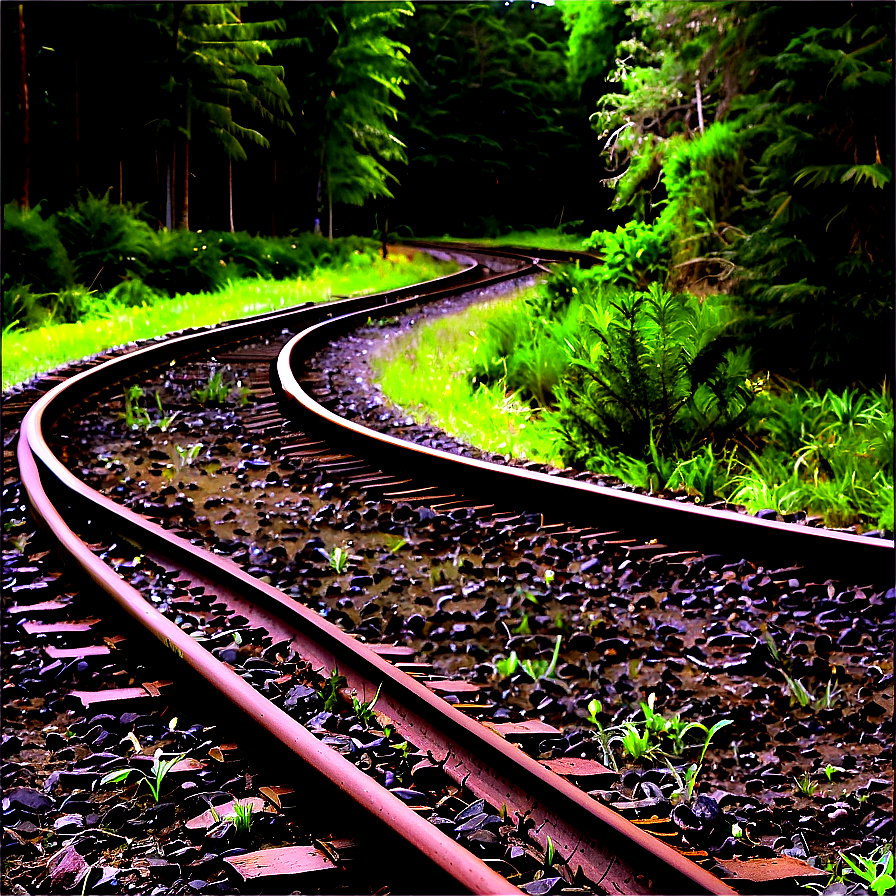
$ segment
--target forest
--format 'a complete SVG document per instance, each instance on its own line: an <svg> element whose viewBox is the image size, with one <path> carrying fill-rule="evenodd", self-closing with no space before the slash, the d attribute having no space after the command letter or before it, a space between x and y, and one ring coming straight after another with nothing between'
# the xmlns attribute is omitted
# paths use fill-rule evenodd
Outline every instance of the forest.
<svg viewBox="0 0 896 896"><path fill-rule="evenodd" d="M559 270L536 294L478 323L479 357L464 368L471 395L484 387L512 397L546 426L553 461L610 469L653 490L672 486L787 513L818 501L832 524L893 527L893 6L886 3L642 2L278 3L100 3L3 5L3 334L81 319L110 295L131 308L175 294L220 290L234 277L295 278L375 245L357 240L433 236L509 238L534 244L546 233L601 258L592 270Z"/></svg>

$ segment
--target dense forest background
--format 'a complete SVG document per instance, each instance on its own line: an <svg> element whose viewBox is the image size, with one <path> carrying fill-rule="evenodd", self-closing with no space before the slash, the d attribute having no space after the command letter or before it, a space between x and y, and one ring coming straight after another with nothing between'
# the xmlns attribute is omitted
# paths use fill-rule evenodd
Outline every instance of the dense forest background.
<svg viewBox="0 0 896 896"><path fill-rule="evenodd" d="M59 4L3 4L4 125L3 198L45 202L48 211L63 207L79 188L125 201L143 202L158 226L229 229L231 218L237 229L268 234L312 229L317 218L326 233L332 197L334 233L371 232L382 214L417 233L480 233L503 226L550 226L577 219L596 229L610 200L597 175L596 140L588 121L590 109L567 76L567 33L559 8L523 3L253 3L233 4ZM27 123L22 92L27 83Z"/></svg>
<svg viewBox="0 0 896 896"><path fill-rule="evenodd" d="M758 365L823 382L878 382L892 372L893 166L892 5L884 3L596 2L516 3L145 3L3 4L3 190L7 229L18 226L8 204L49 215L63 211L78 196L106 196L109 203L141 203L141 215L158 229L241 231L269 235L304 233L493 236L512 229L559 228L586 236L605 259L607 276L638 289L659 278L673 289L734 295L741 315L741 338L754 340Z"/></svg>
<svg viewBox="0 0 896 896"><path fill-rule="evenodd" d="M458 349L464 390L445 419L472 420L476 405L513 409L496 449L540 432L539 457L607 472L648 489L681 488L705 503L721 498L775 515L821 513L828 524L893 527L893 161L894 155L893 4L876 2L777 3L628 0L533 2L256 2L243 3L2 3L3 347L13 330L58 345L61 329L91 319L127 321L180 295L255 295L262 280L292 281L327 270L373 277L379 238L446 235L587 247L600 257L596 267L555 271L532 297L476 312ZM449 364L440 342L432 376L401 375L400 385L430 385ZM399 406L425 405L431 396L395 395ZM464 437L478 444L493 425L490 421ZM282 307L286 284L271 293Z"/></svg>

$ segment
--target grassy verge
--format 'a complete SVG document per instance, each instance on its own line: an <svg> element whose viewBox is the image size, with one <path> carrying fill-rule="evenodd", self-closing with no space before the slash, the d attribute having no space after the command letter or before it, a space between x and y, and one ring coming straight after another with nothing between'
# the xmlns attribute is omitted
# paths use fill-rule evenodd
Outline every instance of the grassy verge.
<svg viewBox="0 0 896 896"><path fill-rule="evenodd" d="M413 258L393 253L386 261L360 254L342 268L316 271L310 278L295 280L265 280L250 278L232 281L220 292L182 295L138 307L108 307L77 323L50 325L28 331L15 331L3 334L3 390L69 361L90 355L115 345L189 327L203 326L308 302L327 301L335 297L379 292L422 281L456 270L456 265L431 259L417 252Z"/></svg>
<svg viewBox="0 0 896 896"><path fill-rule="evenodd" d="M745 505L750 512L769 509L784 516L802 511L822 517L827 526L893 529L893 404L891 392L815 391L781 380L750 381L757 393L742 426L722 442L703 439L689 452L663 454L653 449L642 457L593 442L585 451L571 451L568 423L564 427L564 380L568 382L574 340L570 334L579 329L579 311L574 303L542 330L544 303L534 291L516 299L471 307L459 314L427 323L396 342L374 363L378 380L389 400L468 443L489 451L561 466L570 463L653 491L686 490L699 502L725 500ZM562 357L562 346L569 346L572 353Z"/></svg>
<svg viewBox="0 0 896 896"><path fill-rule="evenodd" d="M492 304L477 304L456 315L440 318L411 332L373 362L375 374L385 394L397 405L423 418L462 440L491 452L508 454L541 462L552 462L555 454L552 434L539 418L539 414L507 390L503 382L491 385L472 382L474 358L479 346L476 336L505 308L505 301Z"/></svg>
<svg viewBox="0 0 896 896"><path fill-rule="evenodd" d="M520 246L562 250L585 251L583 247L584 237L580 235L563 233L557 230L546 228L531 230L513 231L497 237L481 237L455 238L447 235L422 238L447 242L472 242L488 246Z"/></svg>

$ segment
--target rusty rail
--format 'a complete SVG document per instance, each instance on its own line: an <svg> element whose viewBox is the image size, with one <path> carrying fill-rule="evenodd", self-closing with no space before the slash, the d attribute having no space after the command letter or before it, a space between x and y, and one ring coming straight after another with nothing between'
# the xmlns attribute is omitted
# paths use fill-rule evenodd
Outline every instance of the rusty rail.
<svg viewBox="0 0 896 896"><path fill-rule="evenodd" d="M896 554L892 540L767 520L731 511L706 508L590 484L509 466L494 464L407 442L340 417L319 404L297 378L295 370L327 342L363 323L374 312L368 311L364 315L348 314L317 324L296 335L283 349L277 361L275 388L285 400L285 410L306 425L327 434L331 440L388 471L395 470L436 481L462 482L465 494L483 495L511 506L548 513L565 521L638 533L644 540L655 539L674 548L755 558L772 567L802 566L822 575L884 584L892 581Z"/></svg>

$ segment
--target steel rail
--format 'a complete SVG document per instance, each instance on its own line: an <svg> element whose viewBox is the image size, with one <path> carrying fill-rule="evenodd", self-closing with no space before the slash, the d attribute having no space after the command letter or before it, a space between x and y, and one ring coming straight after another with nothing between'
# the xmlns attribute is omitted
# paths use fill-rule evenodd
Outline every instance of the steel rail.
<svg viewBox="0 0 896 896"><path fill-rule="evenodd" d="M483 461L408 442L338 416L321 405L299 381L295 371L323 345L362 324L368 318L352 313L313 325L289 340L276 362L276 390L285 400L285 410L316 431L325 430L334 442L374 462L385 470L397 470L441 482L455 482L466 494L485 495L524 509L549 513L564 521L640 533L670 546L753 558L777 567L800 566L820 575L865 583L889 584L893 579L895 555L894 541L763 519L731 511L706 508ZM393 313L393 307L380 309L380 314Z"/></svg>
<svg viewBox="0 0 896 896"><path fill-rule="evenodd" d="M445 771L498 804L508 804L544 826L542 838L552 834L556 847L603 886L621 892L732 893L727 885L578 790L460 712L295 601L249 576L233 563L203 551L89 489L63 466L43 440L43 427L70 406L72 398L95 391L113 375L122 376L215 341L232 341L235 333L227 328L185 336L110 361L61 384L36 402L24 419L17 449L21 475L29 504L45 529L84 572L157 637L222 692L234 695L252 716L319 771L359 790L354 798L394 829L407 829L417 848L454 876L464 888L480 893L517 892L514 888L451 839L447 838L368 778L340 756L323 747L287 715L276 708L148 604L81 543L47 495L47 490L61 490L74 504L86 506L87 516L113 515L112 527L208 578L237 598L249 594L285 619L295 631L299 655L309 656L323 669L337 661L353 686L362 691L383 683L382 704L396 719L396 727L413 742L431 745L445 761ZM507 775L493 774L487 786L470 780L471 774L488 761L504 766ZM436 717L447 730L428 733L432 726L423 716ZM618 857L631 851L631 842L636 844L637 860L634 865Z"/></svg>
<svg viewBox="0 0 896 896"><path fill-rule="evenodd" d="M173 553L186 560L187 568L202 569L216 579L227 579L243 594L268 591L269 604L283 603L311 634L305 634L305 656L316 659L318 668L330 668L338 655L348 672L347 655L362 651L380 679L401 673L294 601L256 581L231 562L205 552L96 493L67 470L46 444L42 430L77 400L138 371L163 364L182 355L251 338L286 323L333 314L333 308L364 307L372 304L417 302L432 294L450 294L459 288L495 283L536 270L523 259L504 252L505 266L516 270L485 278L478 263L459 273L377 296L265 314L237 324L226 324L207 330L187 334L119 356L73 376L44 395L27 412L20 429L16 453L22 485L34 518L69 560L175 654L319 773L339 785L349 796L457 882L459 887L474 893L520 893L510 883L452 839L443 834L332 749L323 744L162 615L89 550L76 535L47 493L60 493L76 505L86 506L87 517L112 519L111 529L151 544L164 555ZM335 654L317 645L317 629L329 629L330 640L343 646ZM351 674L363 689L366 682Z"/></svg>

